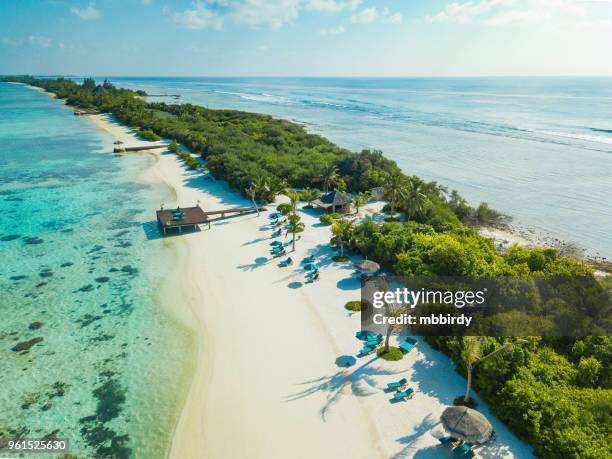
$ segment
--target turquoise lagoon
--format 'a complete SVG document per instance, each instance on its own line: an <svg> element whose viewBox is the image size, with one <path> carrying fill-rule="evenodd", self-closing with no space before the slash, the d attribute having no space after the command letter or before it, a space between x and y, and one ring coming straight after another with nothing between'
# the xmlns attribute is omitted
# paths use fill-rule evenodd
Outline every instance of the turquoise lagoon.
<svg viewBox="0 0 612 459"><path fill-rule="evenodd" d="M184 396L190 362L191 336L168 316L159 300L159 287L167 276L174 254L171 245L158 239L152 217L161 200L171 201L170 191L164 184L153 182L145 175L153 160L147 155L112 155L112 139L58 101L22 85L0 84L0 312L2 319L0 323L0 439L21 436L28 438L55 437L70 440L70 453L77 457L165 457Z"/></svg>

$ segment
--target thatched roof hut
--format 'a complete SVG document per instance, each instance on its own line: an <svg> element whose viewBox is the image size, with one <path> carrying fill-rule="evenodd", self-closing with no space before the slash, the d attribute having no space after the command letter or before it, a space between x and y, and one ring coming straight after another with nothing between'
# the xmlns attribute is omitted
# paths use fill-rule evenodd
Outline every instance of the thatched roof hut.
<svg viewBox="0 0 612 459"><path fill-rule="evenodd" d="M313 201L313 206L314 205L327 211L336 212L345 212L349 210L350 206L353 201L351 197L347 194L337 190L328 193L321 197L320 199Z"/></svg>

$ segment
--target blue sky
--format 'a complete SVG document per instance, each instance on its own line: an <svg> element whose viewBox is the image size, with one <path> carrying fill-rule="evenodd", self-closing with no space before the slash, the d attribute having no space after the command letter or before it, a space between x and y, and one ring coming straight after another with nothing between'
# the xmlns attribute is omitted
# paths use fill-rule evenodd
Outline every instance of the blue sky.
<svg viewBox="0 0 612 459"><path fill-rule="evenodd" d="M98 75L335 76L452 76L475 75L612 75L612 0L455 0L203 0L197 1L143 0L103 0L75 2L56 0L22 1L0 0L0 74L16 73Z"/></svg>

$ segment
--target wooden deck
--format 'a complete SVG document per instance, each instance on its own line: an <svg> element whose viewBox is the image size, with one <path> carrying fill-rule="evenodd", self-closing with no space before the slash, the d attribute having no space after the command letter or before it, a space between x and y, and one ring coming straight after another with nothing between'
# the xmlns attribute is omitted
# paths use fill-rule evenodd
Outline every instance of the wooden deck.
<svg viewBox="0 0 612 459"><path fill-rule="evenodd" d="M153 145L141 145L135 146L115 145L113 152L117 153L118 152L128 152L148 150L153 149L164 148L168 148L169 144L157 144Z"/></svg>
<svg viewBox="0 0 612 459"><path fill-rule="evenodd" d="M158 224L163 234L168 235L167 231L171 229L177 229L178 233L182 233L184 229L191 230L197 230L201 224L208 224L210 228L211 217L220 216L221 219L225 218L227 214L232 215L241 214L268 210L264 207L248 207L225 209L208 212L204 211L200 206L180 208L183 213L181 219L174 219L175 209L164 209L156 211Z"/></svg>
<svg viewBox="0 0 612 459"><path fill-rule="evenodd" d="M217 215L221 215L221 218L225 218L225 214L240 214L260 211L260 212L268 210L264 207L257 207L259 208L251 207L244 207L242 208L226 209L208 212L205 212L208 217Z"/></svg>

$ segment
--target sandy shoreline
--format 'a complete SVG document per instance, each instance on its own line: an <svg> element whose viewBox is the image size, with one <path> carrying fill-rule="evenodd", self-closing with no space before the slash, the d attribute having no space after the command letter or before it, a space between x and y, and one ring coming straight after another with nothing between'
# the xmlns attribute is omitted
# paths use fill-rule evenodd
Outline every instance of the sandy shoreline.
<svg viewBox="0 0 612 459"><path fill-rule="evenodd" d="M359 282L353 277L351 265L332 263L329 245L329 228L320 226L315 214L300 212L307 227L293 257L297 261L314 252L320 259L322 280L314 285L303 284L303 274L297 266L281 269L268 256L270 232L267 215L250 215L213 222L212 229L154 241L177 248L180 276L163 295L172 311L197 336L193 376L174 434L170 452L172 458L240 458L311 457L335 458L346 455L358 458L383 458L400 455L407 457L440 457L441 451L435 436L440 414L464 388L465 380L454 371L451 361L420 340L420 347L400 362L387 362L367 356L348 370L335 365L336 357L356 354L360 345L353 335L359 327L359 317L344 310L343 303L359 297ZM208 210L247 205L247 201L220 181L205 181L200 172L188 171L175 155L161 149L150 152L156 159L154 173L176 191L176 200L166 206L199 204ZM481 457L533 457L529 447L515 438L502 424L490 415L483 402L480 408L491 420L498 435L497 443L478 452ZM409 402L392 404L383 389L386 383L405 376L418 394ZM129 145L138 143L131 130L114 122L106 115L87 116L94 124ZM173 293L175 288L181 288L179 301Z"/></svg>

